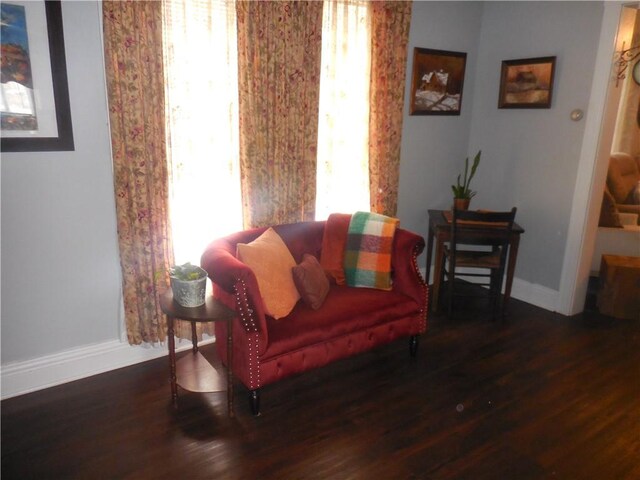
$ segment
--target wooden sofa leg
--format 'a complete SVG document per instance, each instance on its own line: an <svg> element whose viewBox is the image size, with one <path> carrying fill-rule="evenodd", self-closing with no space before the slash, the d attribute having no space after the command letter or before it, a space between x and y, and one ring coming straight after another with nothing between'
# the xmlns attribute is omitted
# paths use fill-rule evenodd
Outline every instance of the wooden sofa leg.
<svg viewBox="0 0 640 480"><path fill-rule="evenodd" d="M257 390L253 390L249 391L249 397L250 401L251 411L254 416L259 416L260 414L260 393L259 389L255 389Z"/></svg>
<svg viewBox="0 0 640 480"><path fill-rule="evenodd" d="M412 335L410 338L410 354L411 358L415 358L417 356L417 352L419 344L419 339L418 335Z"/></svg>

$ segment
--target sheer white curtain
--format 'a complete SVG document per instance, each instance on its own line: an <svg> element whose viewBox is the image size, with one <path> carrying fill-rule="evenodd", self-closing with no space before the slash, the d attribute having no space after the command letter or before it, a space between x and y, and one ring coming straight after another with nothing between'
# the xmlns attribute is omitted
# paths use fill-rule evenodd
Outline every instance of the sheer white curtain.
<svg viewBox="0 0 640 480"><path fill-rule="evenodd" d="M235 1L215 0L163 0L166 101L168 123L167 148L170 166L170 208L175 260L178 265L188 261L199 265L200 256L209 242L219 237L242 229L242 218L238 151L238 106L237 37Z"/></svg>
<svg viewBox="0 0 640 480"><path fill-rule="evenodd" d="M351 213L358 210L369 211L370 205L368 171L370 54L371 48L371 9L368 1L342 0L324 0L322 39L322 64L321 68L318 143L316 219L321 220L326 219L330 213L337 212Z"/></svg>

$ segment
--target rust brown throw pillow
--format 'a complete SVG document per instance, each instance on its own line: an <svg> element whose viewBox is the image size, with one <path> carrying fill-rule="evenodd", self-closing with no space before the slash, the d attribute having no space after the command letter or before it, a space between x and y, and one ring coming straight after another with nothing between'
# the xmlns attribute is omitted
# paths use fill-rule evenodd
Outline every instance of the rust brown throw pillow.
<svg viewBox="0 0 640 480"><path fill-rule="evenodd" d="M329 281L323 269L317 259L313 256L309 254L304 254L303 259L300 264L292 267L293 280L300 295L305 303L315 310L319 309L322 305L329 291L330 287Z"/></svg>

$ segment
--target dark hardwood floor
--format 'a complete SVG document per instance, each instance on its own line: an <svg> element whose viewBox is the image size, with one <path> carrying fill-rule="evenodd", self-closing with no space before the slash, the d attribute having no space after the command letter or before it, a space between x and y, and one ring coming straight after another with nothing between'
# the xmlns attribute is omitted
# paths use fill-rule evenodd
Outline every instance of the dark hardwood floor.
<svg viewBox="0 0 640 480"><path fill-rule="evenodd" d="M236 419L226 417L226 394L196 394L180 391L178 411L171 408L166 357L5 401L1 403L2 479L193 479L640 479L640 321L616 320L591 312L568 318L513 300L507 321L491 323L487 316L460 310L453 321L431 314L428 332L422 338L417 360L409 359L408 341L401 341L262 389L262 417L251 417L244 387L236 387ZM211 345L203 349L206 356L215 356Z"/></svg>

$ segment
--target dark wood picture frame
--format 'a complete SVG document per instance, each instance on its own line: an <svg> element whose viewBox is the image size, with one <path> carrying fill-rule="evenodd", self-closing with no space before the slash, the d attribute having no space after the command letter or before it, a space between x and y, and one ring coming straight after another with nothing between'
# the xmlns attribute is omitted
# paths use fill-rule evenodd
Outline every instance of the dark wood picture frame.
<svg viewBox="0 0 640 480"><path fill-rule="evenodd" d="M410 115L460 115L462 102L462 96L467 54L463 52L457 52L416 47L414 49L410 103Z"/></svg>
<svg viewBox="0 0 640 480"><path fill-rule="evenodd" d="M15 137L2 137L0 147L3 152L56 151L74 151L74 144L70 105L63 30L62 12L60 0L48 0L43 2L46 16L48 45L51 65L51 72L53 91L53 101L55 105L55 115L57 130L57 137L39 137L35 136Z"/></svg>
<svg viewBox="0 0 640 480"><path fill-rule="evenodd" d="M498 108L502 109L511 108L521 109L528 108L540 108L547 109L551 107L553 93L556 56L530 58L502 61Z"/></svg>

